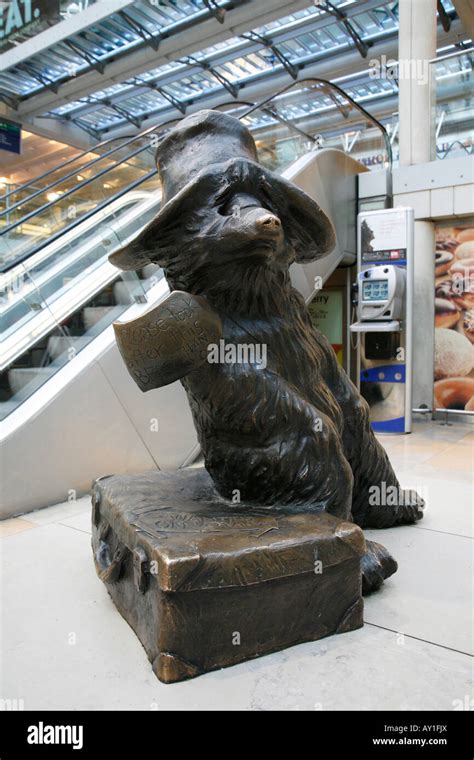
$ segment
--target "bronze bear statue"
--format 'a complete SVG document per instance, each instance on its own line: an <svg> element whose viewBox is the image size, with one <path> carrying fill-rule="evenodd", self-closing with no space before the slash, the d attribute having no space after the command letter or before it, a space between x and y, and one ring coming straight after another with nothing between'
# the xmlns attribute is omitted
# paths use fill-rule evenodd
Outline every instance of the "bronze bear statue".
<svg viewBox="0 0 474 760"><path fill-rule="evenodd" d="M166 351L138 352L143 366L133 357L133 341L120 323L116 328L119 346L133 376L144 390L180 378L189 400L206 467L218 492L228 500L238 493L243 504L267 508L306 511L326 511L339 518L356 522L360 527L383 528L412 523L422 517L423 501L415 492L402 491L387 456L371 429L367 404L338 363L330 343L313 325L302 297L291 285L289 270L291 263L313 261L331 252L335 244L334 227L318 205L295 186L258 164L254 138L241 122L222 112L202 111L184 119L162 139L156 155L163 188L162 206L156 217L130 244L111 255L111 261L122 269L136 269L152 261L162 267L172 292L170 299L189 296L187 304L198 311L198 321L215 325L210 331L220 343L221 361L210 361L208 346L191 357L175 331ZM368 541L368 551L362 561L363 593L375 590L398 566L384 547ZM385 492L394 486L399 496L392 505L371 502L371 490L376 486ZM225 361L225 351L231 346L261 349L238 360ZM161 325L166 302L158 308L157 331Z"/></svg>

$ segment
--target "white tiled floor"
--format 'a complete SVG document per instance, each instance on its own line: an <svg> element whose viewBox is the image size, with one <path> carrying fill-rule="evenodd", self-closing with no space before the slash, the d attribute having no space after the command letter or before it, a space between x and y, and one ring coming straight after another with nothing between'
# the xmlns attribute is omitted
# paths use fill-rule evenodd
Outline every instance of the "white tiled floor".
<svg viewBox="0 0 474 760"><path fill-rule="evenodd" d="M422 420L409 437L381 437L403 485L422 489L428 503L425 518L416 526L366 533L385 544L399 561L399 572L365 603L365 625L361 630L306 644L183 683L165 686L156 679L138 640L115 609L93 568L90 546L90 505L88 497L0 523L2 610L2 698L23 699L25 709L323 709L451 710L455 699L463 701L472 689L472 566L473 465L474 435L470 426L459 424L448 427Z"/></svg>

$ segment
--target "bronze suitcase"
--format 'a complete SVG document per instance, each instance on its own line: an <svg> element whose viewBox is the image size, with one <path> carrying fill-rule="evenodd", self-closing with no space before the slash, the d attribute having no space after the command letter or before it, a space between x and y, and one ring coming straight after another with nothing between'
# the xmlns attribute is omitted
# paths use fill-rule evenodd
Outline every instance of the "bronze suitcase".
<svg viewBox="0 0 474 760"><path fill-rule="evenodd" d="M96 568L116 606L142 642L157 677L168 684L304 642L362 627L362 608L360 559L365 549L364 533L354 524L338 520L327 514L290 514L262 509L251 511L242 504L229 505L215 492L211 479L203 467L171 472L157 472L126 476L110 476L94 482L92 546Z"/></svg>

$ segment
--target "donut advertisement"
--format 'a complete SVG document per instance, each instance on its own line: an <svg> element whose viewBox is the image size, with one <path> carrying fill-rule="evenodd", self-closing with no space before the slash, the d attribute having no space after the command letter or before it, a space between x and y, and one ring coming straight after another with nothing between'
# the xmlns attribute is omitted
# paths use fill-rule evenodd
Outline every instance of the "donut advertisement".
<svg viewBox="0 0 474 760"><path fill-rule="evenodd" d="M467 226L436 226L435 231L436 238L435 255L435 344L434 367L434 409L463 410L474 413L474 220Z"/></svg>

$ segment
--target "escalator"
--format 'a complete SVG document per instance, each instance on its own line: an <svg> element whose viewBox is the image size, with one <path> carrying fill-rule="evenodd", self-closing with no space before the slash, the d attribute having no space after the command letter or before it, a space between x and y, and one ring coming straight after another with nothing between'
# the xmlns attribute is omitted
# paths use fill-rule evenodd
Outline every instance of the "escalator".
<svg viewBox="0 0 474 760"><path fill-rule="evenodd" d="M153 159L158 136L175 124L176 119L137 136L108 141L75 157L12 193L0 209L0 248L2 279L0 310L0 415L3 420L3 437L1 517L65 499L68 492L86 491L92 478L104 471L122 472L181 466L191 461L199 450L185 394L179 383L144 395L139 393L128 376L118 354L111 325L118 318L133 319L167 296L168 290L160 269L152 264L137 273L120 273L108 262L109 253L128 242L160 208L160 185ZM342 151L332 147L317 148L321 137L308 128L308 108L298 117L294 100L308 100L312 87L320 97L320 80L312 84L299 83L296 93L287 87L291 108L291 121L285 111L286 99L279 94L258 105L234 102L220 107L243 120L254 134L262 163L304 188L334 220L338 243L332 255L313 265L293 266L292 280L308 300L340 262L353 263L355 251L356 176L366 168ZM29 487L15 489L9 484L20 481L24 461L31 462Z"/></svg>

